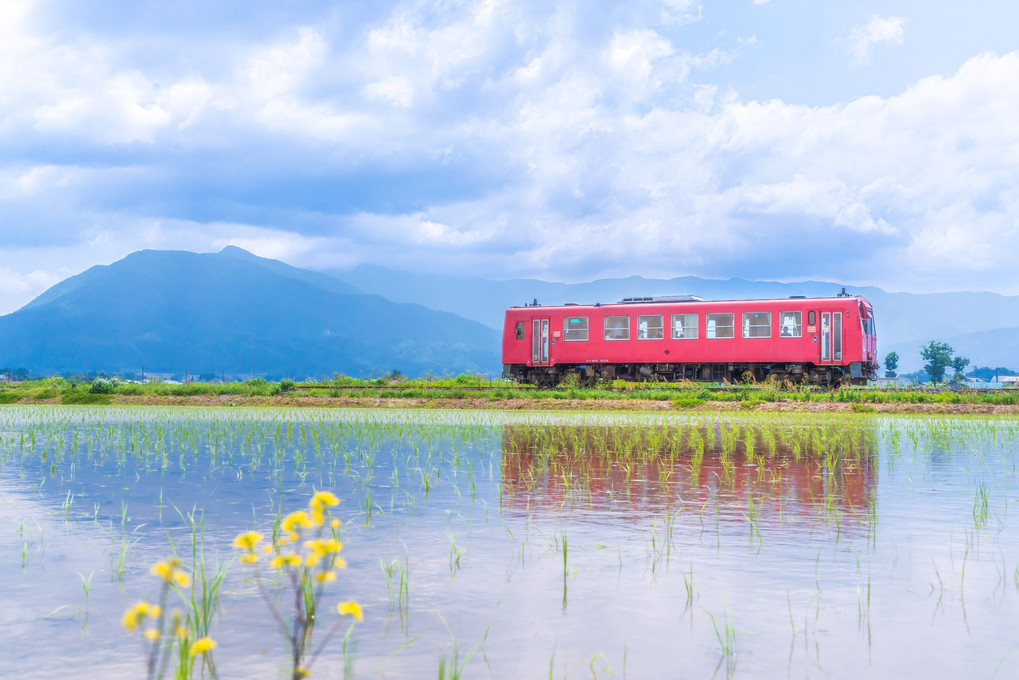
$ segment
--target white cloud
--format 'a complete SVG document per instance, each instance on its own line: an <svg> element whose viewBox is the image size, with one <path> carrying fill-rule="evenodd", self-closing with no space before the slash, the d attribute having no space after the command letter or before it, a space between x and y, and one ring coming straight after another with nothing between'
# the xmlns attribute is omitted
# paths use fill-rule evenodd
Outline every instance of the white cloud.
<svg viewBox="0 0 1019 680"><path fill-rule="evenodd" d="M663 0L662 22L666 24L689 24L700 20L702 16L702 7L700 2L696 0Z"/></svg>
<svg viewBox="0 0 1019 680"><path fill-rule="evenodd" d="M870 58L871 48L876 45L884 43L901 45L904 41L904 26L907 19L900 17L872 15L867 23L855 27L846 39L851 53L858 63L867 63Z"/></svg>
<svg viewBox="0 0 1019 680"><path fill-rule="evenodd" d="M940 286L1017 289L1009 255L1019 251L1019 130L1012 121L1019 104L1019 54L986 54L969 60L954 74L926 78L893 97L865 97L839 106L813 107L773 100L743 101L737 92L711 82L711 70L739 56L716 47L693 53L661 19L661 1L591 8L589 2L462 1L436 12L430 3L405 3L355 31L323 19L224 46L211 62L171 61L146 64L125 55L130 49L86 35L61 45L31 29L26 10L0 51L0 140L9 146L34 138L23 160L0 162L0 215L1 239L21 255L6 275L23 278L55 261L71 272L147 247L215 251L230 243L298 265L325 267L372 261L406 267L433 266L495 277L530 275L560 279L633 274L835 278L902 288L931 287L949 267L955 277ZM877 44L902 42L904 19L875 17L849 40L850 49L866 58ZM700 3L679 1L666 9L695 16ZM23 72L10 68L7 57L30 64Z"/></svg>
<svg viewBox="0 0 1019 680"><path fill-rule="evenodd" d="M10 267L0 266L0 314L5 314L15 310L71 274L73 272L63 269L52 271L34 269L23 273Z"/></svg>

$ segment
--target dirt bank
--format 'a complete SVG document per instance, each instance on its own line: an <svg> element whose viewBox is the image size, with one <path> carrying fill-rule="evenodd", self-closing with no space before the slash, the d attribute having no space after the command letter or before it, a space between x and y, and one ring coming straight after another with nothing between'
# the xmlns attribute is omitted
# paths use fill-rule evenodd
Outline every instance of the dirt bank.
<svg viewBox="0 0 1019 680"><path fill-rule="evenodd" d="M851 404L847 403L786 401L764 402L749 406L736 402L707 402L693 406L675 404L671 401L614 399L606 400L531 399L441 398L389 398L342 396L338 397L285 395L271 396L204 395L186 396L145 396L113 395L111 403L124 405L253 407L260 406L281 407L431 409L460 410L466 409L560 411L709 412L745 410L749 411L817 413L832 412L857 412L891 414L986 414L1019 415L1019 405L916 403ZM59 403L58 398L31 403Z"/></svg>

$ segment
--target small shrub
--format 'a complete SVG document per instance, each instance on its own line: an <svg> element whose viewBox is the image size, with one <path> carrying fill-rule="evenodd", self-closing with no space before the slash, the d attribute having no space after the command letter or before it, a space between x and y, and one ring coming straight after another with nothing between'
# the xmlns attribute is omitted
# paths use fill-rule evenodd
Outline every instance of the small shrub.
<svg viewBox="0 0 1019 680"><path fill-rule="evenodd" d="M120 382L115 379L96 378L98 379L93 380L89 388L89 392L92 394L105 395L112 394Z"/></svg>
<svg viewBox="0 0 1019 680"><path fill-rule="evenodd" d="M873 413L877 410L874 407L866 404L858 403L851 403L850 408L852 412L861 413Z"/></svg>
<svg viewBox="0 0 1019 680"><path fill-rule="evenodd" d="M0 389L0 404L5 404L12 403L18 401L20 397L17 393L12 390Z"/></svg>
<svg viewBox="0 0 1019 680"><path fill-rule="evenodd" d="M296 381L289 378L285 378L280 381L279 386L281 392L290 392L295 390L297 385Z"/></svg>
<svg viewBox="0 0 1019 680"><path fill-rule="evenodd" d="M113 398L108 394L99 394L86 391L71 390L64 393L61 397L61 403L66 404L83 405L106 404L110 404Z"/></svg>

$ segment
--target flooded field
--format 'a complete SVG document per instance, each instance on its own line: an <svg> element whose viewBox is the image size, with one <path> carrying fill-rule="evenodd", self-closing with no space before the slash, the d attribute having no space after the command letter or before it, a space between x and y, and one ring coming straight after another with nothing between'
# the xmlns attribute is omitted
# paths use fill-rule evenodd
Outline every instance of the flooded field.
<svg viewBox="0 0 1019 680"><path fill-rule="evenodd" d="M192 639L207 635L218 643L210 652L166 660L166 678L183 663L195 677L292 677L293 652L273 612L288 626L293 596L285 567L264 558L232 543L249 530L286 544L289 513L306 508L316 492L329 491L340 501L314 526L340 540L346 567L314 587L323 593L302 661L314 677L463 678L756 677L1019 677L1019 494L1014 461L1019 450L1019 420L1005 419L737 414L658 416L438 412L28 407L0 407L0 645L4 677L144 677L152 642L125 629L125 612L140 600L156 602L164 589L151 567L176 555L184 578L166 593L165 610L179 609ZM364 621L337 612L337 602L359 602Z"/></svg>

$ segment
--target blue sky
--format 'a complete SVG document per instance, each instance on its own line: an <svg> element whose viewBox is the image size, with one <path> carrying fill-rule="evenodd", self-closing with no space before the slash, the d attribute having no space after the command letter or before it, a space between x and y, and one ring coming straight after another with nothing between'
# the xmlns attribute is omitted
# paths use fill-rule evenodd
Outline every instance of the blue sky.
<svg viewBox="0 0 1019 680"><path fill-rule="evenodd" d="M299 0L276 2L0 0L0 313L10 312L64 277L146 247L210 251L232 244L299 266L327 270L371 262L400 269L570 281L628 275L818 279L897 290L988 290L1018 295L1019 215L1019 9L1011 2L741 0L629 2L472 1L339 3Z"/></svg>

